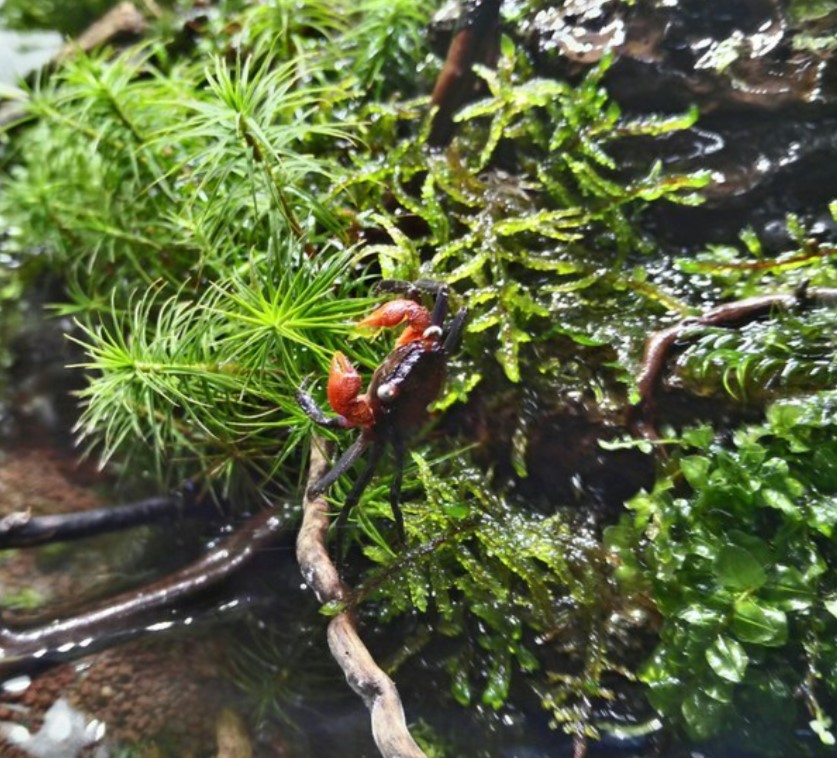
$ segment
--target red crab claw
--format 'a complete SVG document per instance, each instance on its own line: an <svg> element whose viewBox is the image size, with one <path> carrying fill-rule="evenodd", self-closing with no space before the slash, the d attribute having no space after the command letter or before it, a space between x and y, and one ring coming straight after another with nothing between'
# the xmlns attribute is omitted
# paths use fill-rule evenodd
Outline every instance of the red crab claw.
<svg viewBox="0 0 837 758"><path fill-rule="evenodd" d="M338 351L332 357L327 387L327 395L329 403L333 410L345 418L349 426L358 426L362 427L371 426L374 422L372 410L365 396L359 394L362 383L361 377L344 354Z"/></svg>
<svg viewBox="0 0 837 758"><path fill-rule="evenodd" d="M357 326L374 328L387 327L394 327L406 321L407 327L397 340L396 346L401 346L410 342L422 339L425 331L431 324L431 315L426 308L412 300L404 299L396 299L381 306L359 322Z"/></svg>

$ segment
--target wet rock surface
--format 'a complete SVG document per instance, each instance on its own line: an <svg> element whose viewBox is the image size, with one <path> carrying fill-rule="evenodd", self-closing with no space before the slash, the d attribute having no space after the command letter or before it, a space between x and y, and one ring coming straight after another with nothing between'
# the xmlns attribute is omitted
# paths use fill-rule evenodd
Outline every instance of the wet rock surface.
<svg viewBox="0 0 837 758"><path fill-rule="evenodd" d="M626 113L673 113L697 106L701 116L697 125L688 131L657 140L630 140L615 155L628 171L632 162L645 165L649 156L658 158L677 171L712 170L714 179L706 191L707 202L701 207L656 209L650 223L667 236L673 249L689 251L713 242L730 241L748 224L776 246L787 240L781 232L787 212L797 213L833 234L833 222L825 208L837 191L836 173L828 169L837 159L837 46L833 38L837 11L802 9L802 3L777 0L751 0L732 4L718 0L679 0L675 2L598 0L551 5L524 17L514 16L514 4L507 5L507 30L524 41L540 74L575 80L612 51L615 61L604 80L610 92Z"/></svg>

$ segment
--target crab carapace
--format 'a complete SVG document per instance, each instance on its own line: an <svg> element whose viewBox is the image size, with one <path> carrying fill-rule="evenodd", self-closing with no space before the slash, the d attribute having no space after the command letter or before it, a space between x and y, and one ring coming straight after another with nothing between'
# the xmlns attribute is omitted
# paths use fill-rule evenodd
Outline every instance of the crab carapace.
<svg viewBox="0 0 837 758"><path fill-rule="evenodd" d="M328 401L337 416L327 416L308 393L301 388L296 396L302 409L316 424L329 428L360 428L360 435L326 474L309 488L308 496L313 498L323 493L369 449L369 456L365 467L350 489L336 522L338 557L340 553L341 536L351 511L370 482L387 446L391 447L395 458L395 471L390 492L390 503L400 539L404 540L403 517L399 506L406 440L429 419L428 406L438 396L444 382L448 357L458 347L466 315L466 309L461 309L446 327L448 308L448 287L443 284L427 281L413 283L384 281L380 288L402 294L399 298L386 303L359 322L359 326L376 328L406 325L394 348L375 371L365 392L361 391L363 380L342 352L336 352L332 359L327 388ZM421 304L423 291L436 295L432 312Z"/></svg>

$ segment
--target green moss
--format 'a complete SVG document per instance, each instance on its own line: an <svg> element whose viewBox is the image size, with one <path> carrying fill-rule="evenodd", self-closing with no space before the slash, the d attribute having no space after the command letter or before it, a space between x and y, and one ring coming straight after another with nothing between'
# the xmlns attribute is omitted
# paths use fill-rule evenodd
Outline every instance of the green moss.
<svg viewBox="0 0 837 758"><path fill-rule="evenodd" d="M36 590L32 588L24 588L14 592L5 593L0 604L5 609L20 611L29 611L36 610L42 606L45 600L43 596Z"/></svg>

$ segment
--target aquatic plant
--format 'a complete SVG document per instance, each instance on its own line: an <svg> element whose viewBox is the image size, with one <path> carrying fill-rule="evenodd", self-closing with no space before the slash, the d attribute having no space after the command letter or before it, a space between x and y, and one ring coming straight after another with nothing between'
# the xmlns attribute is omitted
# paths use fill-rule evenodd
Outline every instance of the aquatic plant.
<svg viewBox="0 0 837 758"><path fill-rule="evenodd" d="M448 409L479 392L490 397L517 385L543 402L575 392L615 426L614 408L636 398L633 374L642 340L664 320L687 315L709 281L734 298L803 285L833 286L834 256L791 219L799 249L768 261L752 233L744 233L745 249L715 248L679 265L686 278L676 292L661 283L660 242L639 222L653 203L698 204L708 173L671 174L660 164L621 166L615 147L691 127L698 113L626 119L602 86L611 60L605 59L575 85L537 73L523 44L503 36L497 66L477 65L481 94L455 116L456 133L446 150L427 147L433 115L425 99L440 65L426 47L424 31L432 2L273 0L211 16L187 56L176 27L159 21L158 36L128 54L79 55L20 95L25 110L6 157L0 211L18 269L8 276L10 297L41 271L59 273L67 293L56 312L76 318L88 381L78 428L91 454L129 472L148 463L161 487L189 480L243 506L280 497L300 500L310 425L294 397L304 376L324 376L331 353L339 348L369 372L388 351L373 341L354 339L352 323L372 305L372 284L381 278L444 280L471 314L463 352L439 409ZM670 434L663 442L684 450L663 464L655 489L630 501L632 515L608 531L606 545L561 502L540 514L514 488L526 475L527 424L519 422L512 440L514 477L493 477L457 441L436 439L415 451L407 478L406 546L391 539L386 471L367 493L351 525L358 590L325 612L350 609L387 622L431 626L456 703L502 711L521 689L536 696L553 721L583 743L606 727L594 711L638 670L656 709L700 739L733 724L734 705L763 696L777 704L796 685L805 685L812 723L827 742L830 732L815 680L836 655L830 642L835 589L821 568L830 555L833 434L833 314L820 309L734 331L704 330L679 360L679 379L764 402L763 383L773 381L776 395L801 394L771 406L765 423L734 429L732 445L707 429ZM663 617L660 645L645 666L625 638L657 611ZM558 342L583 355L601 349L598 371L577 372L560 357ZM240 678L259 690L267 714L272 694L249 665ZM770 680L765 672L789 653L801 657ZM421 653L405 648L399 660L404 668ZM338 482L332 498L338 507L347 483Z"/></svg>
<svg viewBox="0 0 837 758"><path fill-rule="evenodd" d="M777 401L767 409L765 423L737 428L729 446L707 427L689 430L679 439L683 450L671 461L651 492L639 494L628 503L631 513L605 532L605 541L619 558L618 578L629 591L649 595L663 619L659 645L638 674L649 686L649 700L662 713L683 726L692 738L702 740L734 727L748 746L779 756L792 749L792 725L806 720L826 745L835 743L823 699L834 698L834 678L822 674L834 659L835 585L826 568L835 559L833 538L837 517L833 502L837 489L836 394L825 390L799 399Z"/></svg>
<svg viewBox="0 0 837 758"><path fill-rule="evenodd" d="M462 131L446 154L429 153L416 139L398 140L397 132L406 120L417 118L415 108L400 113L373 107L375 119L363 142L386 140L393 147L377 156L357 156L363 164L344 186L356 205L376 208L393 241L374 247L384 275L398 278L437 277L469 289L468 303L473 312L469 332L485 334L510 381L521 380L521 347L544 329L535 325L567 307L562 297L599 285L609 294L627 289L653 299L658 293L640 286L625 261L630 253L654 248L632 221L647 201L701 202L695 190L707 184L709 174L665 175L658 163L636 176L620 176L616 162L606 152L608 144L637 136L659 134L689 127L697 117L694 111L675 118L622 119L618 106L610 100L600 83L611 61L603 60L576 88L556 80L534 77L526 57L506 39L496 71L483 67L477 68L488 89L488 96L464 108L456 117ZM427 231L417 239L399 232L397 219L407 212L423 222ZM394 212L383 213L386 194L393 194L398 206Z"/></svg>

